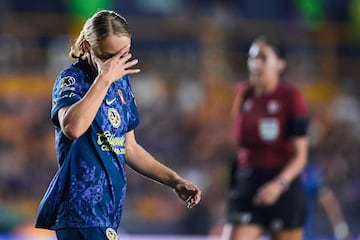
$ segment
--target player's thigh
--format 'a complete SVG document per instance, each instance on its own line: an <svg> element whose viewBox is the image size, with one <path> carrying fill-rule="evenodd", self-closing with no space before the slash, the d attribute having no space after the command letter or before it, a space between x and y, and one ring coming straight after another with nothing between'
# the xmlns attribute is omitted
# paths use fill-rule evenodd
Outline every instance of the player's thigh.
<svg viewBox="0 0 360 240"><path fill-rule="evenodd" d="M261 236L263 231L261 226L253 224L246 224L248 225L240 224L233 224L231 225L227 225L224 232L222 237L221 240L258 240Z"/></svg>
<svg viewBox="0 0 360 240"><path fill-rule="evenodd" d="M303 191L300 179L296 179L292 184L287 192L285 192L275 204L269 208L268 212L269 220L269 230L274 231L282 231L296 229L302 229L305 225L308 214L308 209L305 195Z"/></svg>
<svg viewBox="0 0 360 240"><path fill-rule="evenodd" d="M303 238L303 229L299 228L296 229L286 230L284 230L275 232L271 232L271 234L272 240L290 240L288 239L295 240L302 240Z"/></svg>

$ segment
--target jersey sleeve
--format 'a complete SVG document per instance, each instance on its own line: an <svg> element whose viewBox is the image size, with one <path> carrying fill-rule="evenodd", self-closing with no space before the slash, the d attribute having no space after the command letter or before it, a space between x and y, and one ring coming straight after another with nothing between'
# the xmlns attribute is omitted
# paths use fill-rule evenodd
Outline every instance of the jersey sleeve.
<svg viewBox="0 0 360 240"><path fill-rule="evenodd" d="M298 88L294 87L292 87L291 90L291 102L290 111L293 116L308 116L308 112L307 109L306 104L302 95Z"/></svg>
<svg viewBox="0 0 360 240"><path fill-rule="evenodd" d="M83 77L79 77L79 75L74 70L68 69L60 73L57 77L54 84L52 96L52 102L51 117L52 121L55 126L59 126L59 122L58 119L57 114L60 109L65 106L69 106L80 100L82 97L81 90L82 84L84 80Z"/></svg>
<svg viewBox="0 0 360 240"><path fill-rule="evenodd" d="M309 124L309 118L307 109L306 104L302 95L300 91L295 87L291 87L290 95L289 116L290 114L289 121L289 130L288 130L290 137L301 136L303 136L307 134L307 132Z"/></svg>

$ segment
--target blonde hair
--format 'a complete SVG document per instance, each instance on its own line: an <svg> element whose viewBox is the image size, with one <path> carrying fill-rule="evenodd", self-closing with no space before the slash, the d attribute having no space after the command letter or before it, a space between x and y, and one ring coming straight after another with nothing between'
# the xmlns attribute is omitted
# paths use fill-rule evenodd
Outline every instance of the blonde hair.
<svg viewBox="0 0 360 240"><path fill-rule="evenodd" d="M73 58L82 58L85 53L84 49L82 45L85 39L93 48L97 46L99 42L111 34L113 34L116 36L123 36L132 37L129 29L128 24L125 18L113 11L107 10L102 10L97 12L91 17L86 21L78 37L72 46L70 51L69 56Z"/></svg>

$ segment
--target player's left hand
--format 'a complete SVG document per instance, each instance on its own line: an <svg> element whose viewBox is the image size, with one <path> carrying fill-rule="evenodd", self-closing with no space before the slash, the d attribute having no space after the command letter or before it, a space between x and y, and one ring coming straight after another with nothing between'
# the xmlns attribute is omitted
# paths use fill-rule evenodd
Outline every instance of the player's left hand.
<svg viewBox="0 0 360 240"><path fill-rule="evenodd" d="M200 202L201 198L201 192L199 188L194 184L184 179L181 179L176 185L174 189L177 194L179 198L186 202L187 206L187 208L191 208L198 204Z"/></svg>
<svg viewBox="0 0 360 240"><path fill-rule="evenodd" d="M255 205L266 206L270 206L274 204L279 198L280 196L283 192L283 187L276 181L270 181L261 186L258 190L253 200L253 201Z"/></svg>

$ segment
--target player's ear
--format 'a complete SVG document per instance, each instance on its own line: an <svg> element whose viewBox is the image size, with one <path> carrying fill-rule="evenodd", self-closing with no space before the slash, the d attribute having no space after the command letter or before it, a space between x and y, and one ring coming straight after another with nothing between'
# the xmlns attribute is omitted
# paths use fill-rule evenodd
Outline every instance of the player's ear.
<svg viewBox="0 0 360 240"><path fill-rule="evenodd" d="M278 63L278 67L280 72L284 72L286 70L287 64L286 60L280 59Z"/></svg>
<svg viewBox="0 0 360 240"><path fill-rule="evenodd" d="M84 53L91 51L90 50L90 45L88 41L84 39L81 43L81 47Z"/></svg>

